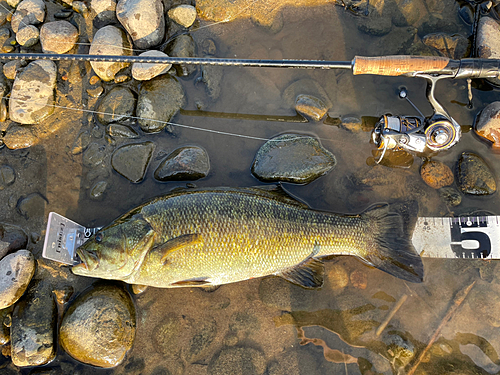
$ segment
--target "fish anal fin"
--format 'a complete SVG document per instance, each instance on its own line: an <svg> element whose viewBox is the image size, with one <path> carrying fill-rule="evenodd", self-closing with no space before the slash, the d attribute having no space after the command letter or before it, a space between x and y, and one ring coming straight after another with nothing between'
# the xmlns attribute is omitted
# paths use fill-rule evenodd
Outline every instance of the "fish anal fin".
<svg viewBox="0 0 500 375"><path fill-rule="evenodd" d="M324 276L324 266L323 262L312 257L309 257L298 265L285 269L276 275L279 276L290 282L308 289L320 288L323 284Z"/></svg>
<svg viewBox="0 0 500 375"><path fill-rule="evenodd" d="M168 261L168 257L173 253L188 246L196 245L202 242L202 236L199 234L184 234L166 241L166 242L155 247L154 251L159 251L162 253L161 262L164 266Z"/></svg>
<svg viewBox="0 0 500 375"><path fill-rule="evenodd" d="M175 282L170 285L173 286L194 286L192 287L199 286L205 286L211 282L208 281L208 277L197 277L199 278L194 278Z"/></svg>

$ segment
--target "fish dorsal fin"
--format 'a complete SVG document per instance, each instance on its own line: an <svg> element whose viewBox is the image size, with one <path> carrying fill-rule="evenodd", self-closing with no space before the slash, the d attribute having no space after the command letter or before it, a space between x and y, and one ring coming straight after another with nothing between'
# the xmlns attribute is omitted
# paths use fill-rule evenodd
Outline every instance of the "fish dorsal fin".
<svg viewBox="0 0 500 375"><path fill-rule="evenodd" d="M168 261L168 257L173 253L188 246L191 246L197 244L202 243L203 240L201 234L185 234L171 239L157 246L152 250L156 251L160 251L162 253L161 262L164 266Z"/></svg>
<svg viewBox="0 0 500 375"><path fill-rule="evenodd" d="M262 185L242 189L246 191L280 201L281 202L298 206L302 208L310 208L307 204L299 200L286 191L281 185Z"/></svg>
<svg viewBox="0 0 500 375"><path fill-rule="evenodd" d="M290 282L301 286L309 289L318 288L323 285L324 275L324 266L323 262L319 260L312 257L309 257L298 265L286 269L277 274L279 276L285 279Z"/></svg>

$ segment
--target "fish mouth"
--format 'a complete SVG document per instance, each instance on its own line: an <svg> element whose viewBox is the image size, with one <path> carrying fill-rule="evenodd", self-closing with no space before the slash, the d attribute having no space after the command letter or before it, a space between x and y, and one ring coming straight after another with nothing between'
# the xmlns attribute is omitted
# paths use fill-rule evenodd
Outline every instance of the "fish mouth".
<svg viewBox="0 0 500 375"><path fill-rule="evenodd" d="M85 251L78 248L76 252L81 262L73 266L73 269L75 269L80 272L89 272L94 270L98 267L99 263L99 260L97 256L92 252Z"/></svg>

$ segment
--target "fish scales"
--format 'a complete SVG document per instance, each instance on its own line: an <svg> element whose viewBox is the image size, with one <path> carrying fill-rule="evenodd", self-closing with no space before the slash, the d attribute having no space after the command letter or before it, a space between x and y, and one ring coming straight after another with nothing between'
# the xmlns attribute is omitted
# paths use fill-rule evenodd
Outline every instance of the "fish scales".
<svg viewBox="0 0 500 375"><path fill-rule="evenodd" d="M91 239L78 250L84 264L73 268L76 274L85 274L92 252L97 260L91 274L97 277L118 279L130 283L166 287L219 285L269 275L280 275L294 282L316 283L316 272L322 272L319 262L315 263L315 259L334 254L356 255L373 264L369 258L379 242L375 241L378 231L388 229L383 226L387 213L370 213L355 215L341 215L313 210L289 197L281 196L275 192L260 192L255 189L211 189L186 191L158 198L132 211L101 231L101 242ZM134 249L117 243L115 237L123 236L125 226L134 221L139 221L141 230L132 235L142 235L146 240L129 241ZM113 264L113 253L128 254L122 264ZM102 243L109 237L108 245ZM113 232L121 229L120 233Z"/></svg>

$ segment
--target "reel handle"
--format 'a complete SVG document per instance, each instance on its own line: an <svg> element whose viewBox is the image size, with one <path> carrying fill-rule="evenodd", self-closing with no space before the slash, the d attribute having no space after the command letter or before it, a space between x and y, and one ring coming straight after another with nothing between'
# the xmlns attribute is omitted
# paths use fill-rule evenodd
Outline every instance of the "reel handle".
<svg viewBox="0 0 500 375"><path fill-rule="evenodd" d="M449 74L447 67L450 61L450 58L431 56L415 56L393 55L395 56L368 57L356 56L353 61L353 75L366 74L371 74L387 76L395 76L408 75L412 76L417 74L428 73Z"/></svg>

